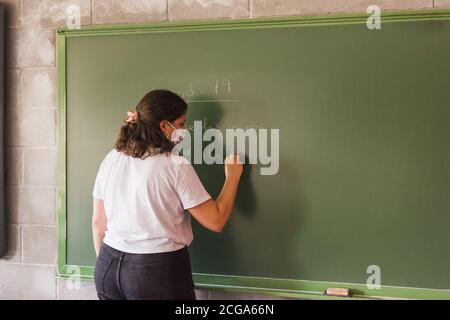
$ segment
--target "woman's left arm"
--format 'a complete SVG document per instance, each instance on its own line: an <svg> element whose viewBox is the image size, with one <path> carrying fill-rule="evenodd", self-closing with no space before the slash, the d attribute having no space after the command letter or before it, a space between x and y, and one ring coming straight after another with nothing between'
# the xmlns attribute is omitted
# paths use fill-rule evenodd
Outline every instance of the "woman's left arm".
<svg viewBox="0 0 450 320"><path fill-rule="evenodd" d="M93 207L92 228L94 245L97 257L98 257L99 253L105 234L107 223L107 219L104 207L104 204L102 200L96 199L94 197Z"/></svg>

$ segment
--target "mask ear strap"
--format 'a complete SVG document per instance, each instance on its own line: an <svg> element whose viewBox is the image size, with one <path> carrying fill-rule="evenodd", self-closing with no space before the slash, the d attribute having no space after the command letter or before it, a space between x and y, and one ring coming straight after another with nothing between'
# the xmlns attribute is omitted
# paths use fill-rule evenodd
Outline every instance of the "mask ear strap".
<svg viewBox="0 0 450 320"><path fill-rule="evenodd" d="M170 139L170 136L168 132L164 131L163 132L164 136L168 139ZM172 125L170 121L167 121L168 124L175 130L177 129Z"/></svg>
<svg viewBox="0 0 450 320"><path fill-rule="evenodd" d="M170 126L175 130L176 130L175 126L169 121L167 121Z"/></svg>

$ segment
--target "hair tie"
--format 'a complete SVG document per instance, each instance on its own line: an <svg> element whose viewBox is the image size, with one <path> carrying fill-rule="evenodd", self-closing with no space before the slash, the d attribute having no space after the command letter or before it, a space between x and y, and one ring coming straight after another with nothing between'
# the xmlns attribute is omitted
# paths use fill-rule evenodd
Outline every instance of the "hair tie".
<svg viewBox="0 0 450 320"><path fill-rule="evenodd" d="M138 118L138 111L133 111L135 112L130 111L128 112L127 113L128 117L125 121L126 123L130 123L135 124L137 122Z"/></svg>

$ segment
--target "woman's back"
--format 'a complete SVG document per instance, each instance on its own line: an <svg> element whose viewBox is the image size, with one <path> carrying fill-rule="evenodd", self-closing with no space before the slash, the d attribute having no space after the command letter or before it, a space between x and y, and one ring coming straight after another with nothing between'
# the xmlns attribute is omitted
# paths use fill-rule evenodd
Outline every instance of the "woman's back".
<svg viewBox="0 0 450 320"><path fill-rule="evenodd" d="M157 253L174 251L192 243L191 215L184 211L196 206L211 198L204 188L191 165L186 159L173 155L160 154L148 157L144 159L134 158L112 149L107 155L100 166L92 196L103 201L108 222L104 240L106 244L120 251L131 253Z"/></svg>

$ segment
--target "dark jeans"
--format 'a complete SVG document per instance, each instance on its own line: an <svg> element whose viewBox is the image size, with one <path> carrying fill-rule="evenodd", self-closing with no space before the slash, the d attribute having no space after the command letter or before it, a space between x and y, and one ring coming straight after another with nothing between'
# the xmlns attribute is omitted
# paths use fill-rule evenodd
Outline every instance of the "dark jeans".
<svg viewBox="0 0 450 320"><path fill-rule="evenodd" d="M97 293L100 300L196 300L189 255L187 247L173 252L150 254L132 254L123 252L102 244L95 268L95 273L94 277Z"/></svg>

